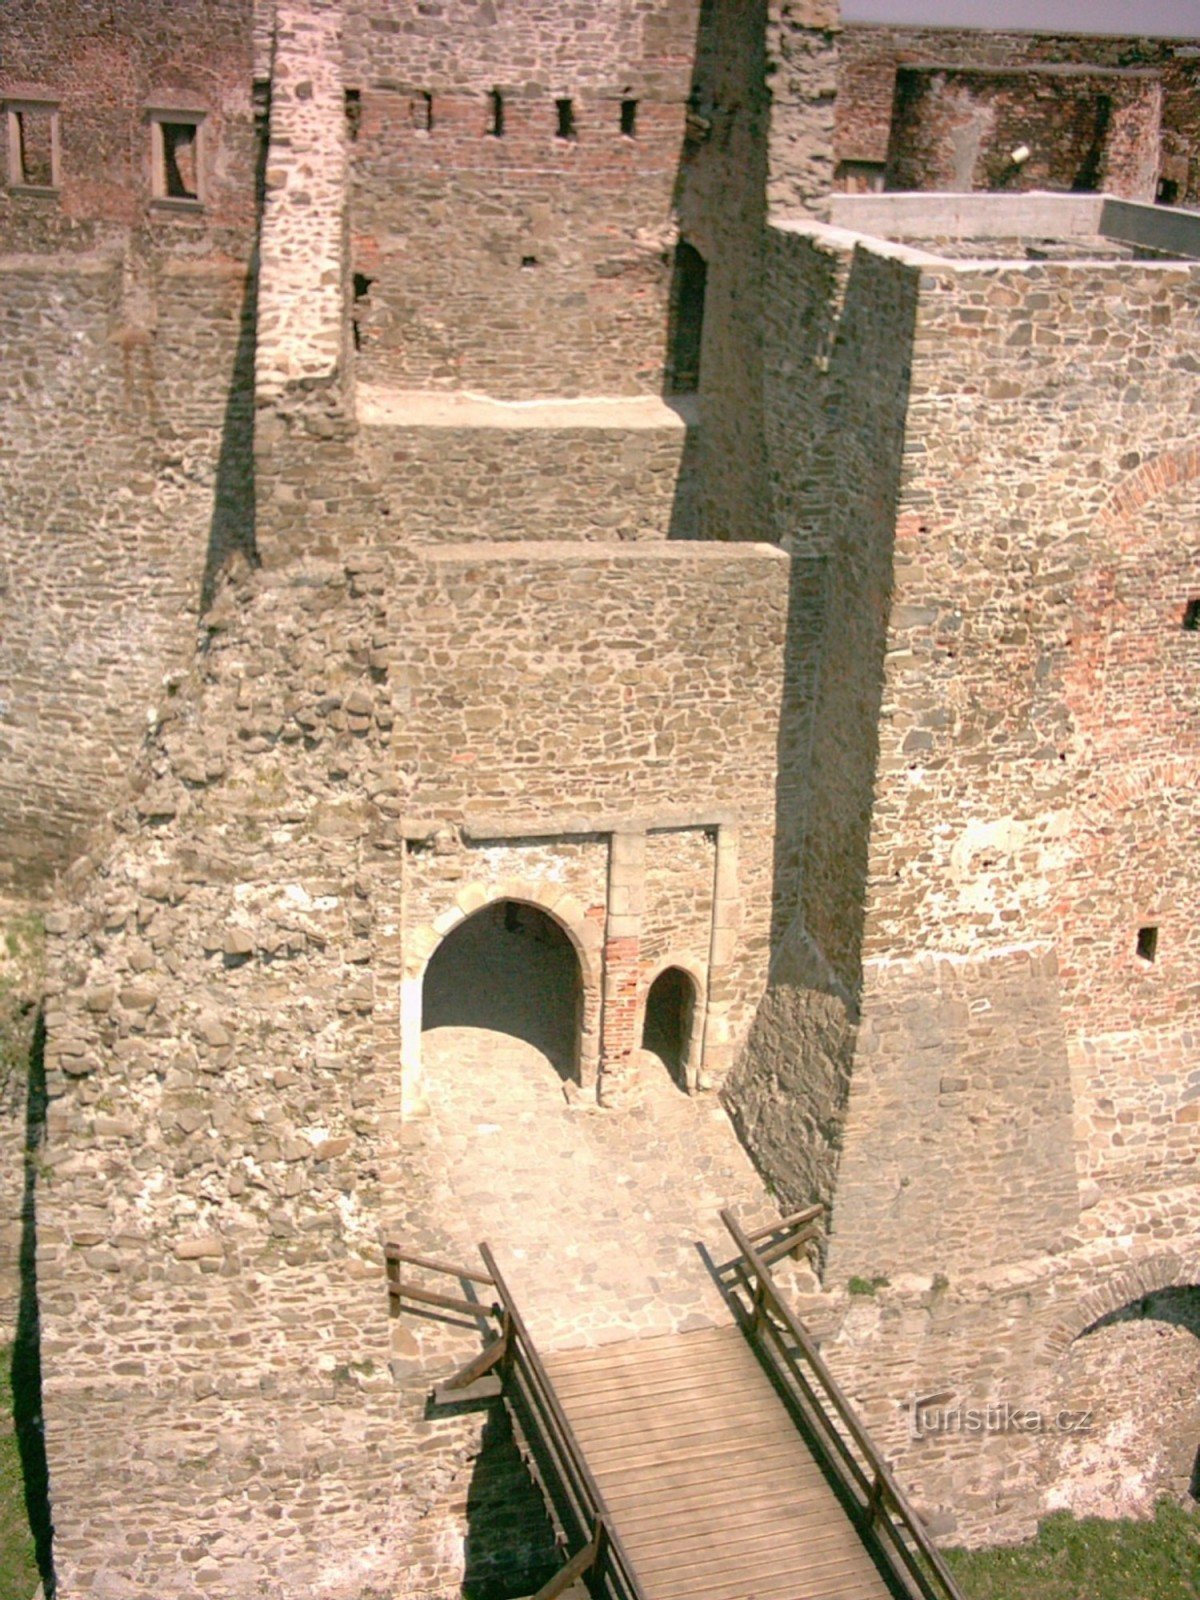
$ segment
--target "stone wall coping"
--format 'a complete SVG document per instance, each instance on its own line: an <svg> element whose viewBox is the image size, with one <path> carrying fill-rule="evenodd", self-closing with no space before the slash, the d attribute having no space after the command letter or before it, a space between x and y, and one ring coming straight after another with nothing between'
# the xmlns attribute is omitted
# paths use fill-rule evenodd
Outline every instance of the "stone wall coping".
<svg viewBox="0 0 1200 1600"><path fill-rule="evenodd" d="M1095 237L1200 257L1200 214L1101 194L1066 194L1048 190L1011 195L940 192L830 196L830 223L818 225L800 217L772 224L781 231L811 234L843 249L859 244L885 255L908 251L899 257L924 265L934 262L955 273L1000 263L1017 271L1047 266L1046 262L988 258L983 247L978 258L947 258L903 243L906 232L925 238L942 234L957 238L979 238L982 248L989 237L1043 236L1064 240ZM1178 261L1086 261L1080 265L1121 272L1178 268ZM1058 260L1051 265L1070 268L1077 264Z"/></svg>
<svg viewBox="0 0 1200 1600"><path fill-rule="evenodd" d="M955 63L950 61L900 61L897 65L897 72L929 74L943 73L980 78L1019 78L1029 76L1075 78L1109 78L1160 81L1161 67L1113 67L1080 62L1051 62L1017 63L1004 65Z"/></svg>
<svg viewBox="0 0 1200 1600"><path fill-rule="evenodd" d="M568 836L615 835L738 826L739 816L735 810L714 808L698 811L685 808L667 808L645 816L618 815L606 813L526 817L495 817L479 814L466 817L460 825L461 836L472 842L509 839L536 839L551 840ZM419 842L428 841L445 828L445 819L403 817L399 824L403 839Z"/></svg>
<svg viewBox="0 0 1200 1600"><path fill-rule="evenodd" d="M566 541L510 541L451 543L422 547L418 554L422 562L432 564L480 563L493 560L509 565L521 562L531 565L618 565L658 562L727 562L731 564L777 563L786 566L791 557L774 545L749 541L716 542L695 540L628 542L617 547L611 544L584 544Z"/></svg>
<svg viewBox="0 0 1200 1600"><path fill-rule="evenodd" d="M809 218L775 219L767 226L769 232L804 238L815 244L838 253L850 254L857 248L865 249L880 257L921 269L962 263L949 262L931 253L873 233L862 232L836 222L822 223Z"/></svg>
<svg viewBox="0 0 1200 1600"><path fill-rule="evenodd" d="M505 400L470 391L438 391L394 389L382 385L358 384L356 392L358 422L369 427L486 428L505 430L580 429L603 431L681 430L698 425L699 417L695 397L683 396L668 400L656 395L619 396L549 397L527 400Z"/></svg>

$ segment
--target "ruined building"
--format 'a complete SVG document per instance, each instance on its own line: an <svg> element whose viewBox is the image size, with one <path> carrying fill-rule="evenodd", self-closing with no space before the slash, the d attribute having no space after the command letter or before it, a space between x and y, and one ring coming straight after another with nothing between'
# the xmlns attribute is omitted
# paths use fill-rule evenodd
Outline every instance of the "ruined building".
<svg viewBox="0 0 1200 1600"><path fill-rule="evenodd" d="M630 1115L649 1042L706 1118L720 1100L780 1204L828 1206L820 1266L802 1308L939 1536L1019 1537L1048 1503L1062 1440L908 1436L903 1398L936 1391L1049 1405L1092 1324L1142 1296L1200 1282L1200 924L1200 216L1200 168L1193 45L841 27L836 0L275 0L10 0L1 10L0 808L6 889L47 903L46 1121L36 1163L36 1275L55 1564L63 1597L455 1594L470 1562L481 1418L425 1419L428 1381L465 1353L461 1335L389 1321L380 1241L399 1233L462 1261L483 1229L436 1138L425 1044L471 986L460 952L525 927L561 960L563 1113L581 1128ZM1200 1433L1195 1412L1171 1421L1166 1486L1185 1484Z"/></svg>

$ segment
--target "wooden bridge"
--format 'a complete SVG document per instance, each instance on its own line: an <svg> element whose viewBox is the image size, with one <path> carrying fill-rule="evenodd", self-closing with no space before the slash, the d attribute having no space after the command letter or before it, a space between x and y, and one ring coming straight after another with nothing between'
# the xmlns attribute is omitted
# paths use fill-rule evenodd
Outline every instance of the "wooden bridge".
<svg viewBox="0 0 1200 1600"><path fill-rule="evenodd" d="M740 1252L722 1274L734 1321L725 1326L539 1355L488 1246L480 1246L487 1272L470 1272L387 1246L389 1286L395 1305L407 1301L499 1321L499 1334L482 1353L434 1391L445 1402L503 1394L565 1544L566 1564L533 1600L553 1600L578 1580L599 1600L962 1600L954 1581L804 1328L779 1296L769 1266L794 1248L814 1213L808 1211L747 1236L728 1212L721 1214ZM494 1305L443 1294L401 1277L405 1266L452 1274L494 1293Z"/></svg>

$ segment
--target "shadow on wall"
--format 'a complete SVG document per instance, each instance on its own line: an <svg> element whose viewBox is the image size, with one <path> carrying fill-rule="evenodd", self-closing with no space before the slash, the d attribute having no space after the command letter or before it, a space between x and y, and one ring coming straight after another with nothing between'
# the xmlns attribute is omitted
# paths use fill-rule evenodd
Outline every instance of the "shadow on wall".
<svg viewBox="0 0 1200 1600"><path fill-rule="evenodd" d="M453 929L437 948L426 969L423 987L422 1029L465 1027L492 1030L524 1041L542 1052L563 1079L574 1079L581 1019L582 987L578 958L568 936L553 918L533 905L504 899L484 907Z"/></svg>
<svg viewBox="0 0 1200 1600"><path fill-rule="evenodd" d="M691 540L701 538L699 493L702 467L698 396L707 266L698 251L681 239L675 247L668 304L664 397L685 423L685 436L666 536L673 540Z"/></svg>
<svg viewBox="0 0 1200 1600"><path fill-rule="evenodd" d="M784 696L778 729L770 973L746 1045L726 1084L725 1102L754 1164L789 1207L833 1201L854 1057L886 646L893 582L894 545L916 300L916 275L893 262L860 250L848 261L795 235L776 233L767 245L771 313L765 352L769 466L784 543L792 546Z"/></svg>
<svg viewBox="0 0 1200 1600"><path fill-rule="evenodd" d="M671 537L770 539L765 512L768 491L763 465L762 427L761 262L766 200L767 106L765 44L768 10L763 0L700 0L685 129L673 197L682 232L672 263L664 378L665 400L690 399L697 409L689 430L680 482L680 515L671 525Z"/></svg>
<svg viewBox="0 0 1200 1600"><path fill-rule="evenodd" d="M918 294L918 274L897 263L856 248L839 305L832 279L826 285L826 302L803 320L812 366L796 361L797 350L779 347L780 371L768 378L768 411L793 427L775 435L779 474L793 476L785 504L791 525L783 531L824 552L815 674L805 682L813 614L802 561L794 561L789 612L787 702L780 726L776 820L775 905L771 949L779 950L791 919L788 907L798 907L806 930L842 989L857 1000L862 977L862 946L888 631L894 581L895 534ZM792 245L781 238L781 258Z"/></svg>
<svg viewBox="0 0 1200 1600"><path fill-rule="evenodd" d="M53 1562L48 1470L42 1412L42 1386L36 1256L36 1174L45 1128L46 1102L44 1057L45 1037L44 1017L39 1016L30 1057L26 1112L25 1166L19 1265L20 1294L16 1335L11 1360L14 1423L22 1470L26 1509L35 1547L36 1560L46 1600L52 1600L57 1589Z"/></svg>
<svg viewBox="0 0 1200 1600"><path fill-rule="evenodd" d="M214 501L199 603L201 616L211 607L219 577L233 559L241 555L252 567L259 564L256 537L254 456L255 388L259 249L266 190L266 171L269 148L269 100L256 105L255 201L255 240L239 313L239 331L222 426L214 486Z"/></svg>
<svg viewBox="0 0 1200 1600"><path fill-rule="evenodd" d="M510 1600L534 1594L559 1570L562 1561L545 1503L518 1451L506 1407L497 1401L489 1411L467 1494L467 1524L462 1592L464 1600Z"/></svg>

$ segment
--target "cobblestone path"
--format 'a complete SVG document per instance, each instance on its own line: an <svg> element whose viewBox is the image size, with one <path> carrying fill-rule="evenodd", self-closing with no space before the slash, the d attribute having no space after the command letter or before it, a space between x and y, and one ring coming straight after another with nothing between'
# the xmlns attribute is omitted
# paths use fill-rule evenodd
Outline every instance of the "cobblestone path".
<svg viewBox="0 0 1200 1600"><path fill-rule="evenodd" d="M701 1241L719 1262L733 1252L716 1212L728 1203L744 1218L766 1220L777 1214L714 1096L688 1097L671 1082L665 1067L649 1057L643 1070L640 1103L619 1110L569 1102L560 1076L545 1054L520 1038L482 1028L451 1026L432 1029L423 1036L431 1113L430 1141L440 1179L452 1190L456 1208L493 1247L539 1343L549 1348L671 1332L729 1320L697 1245Z"/></svg>

